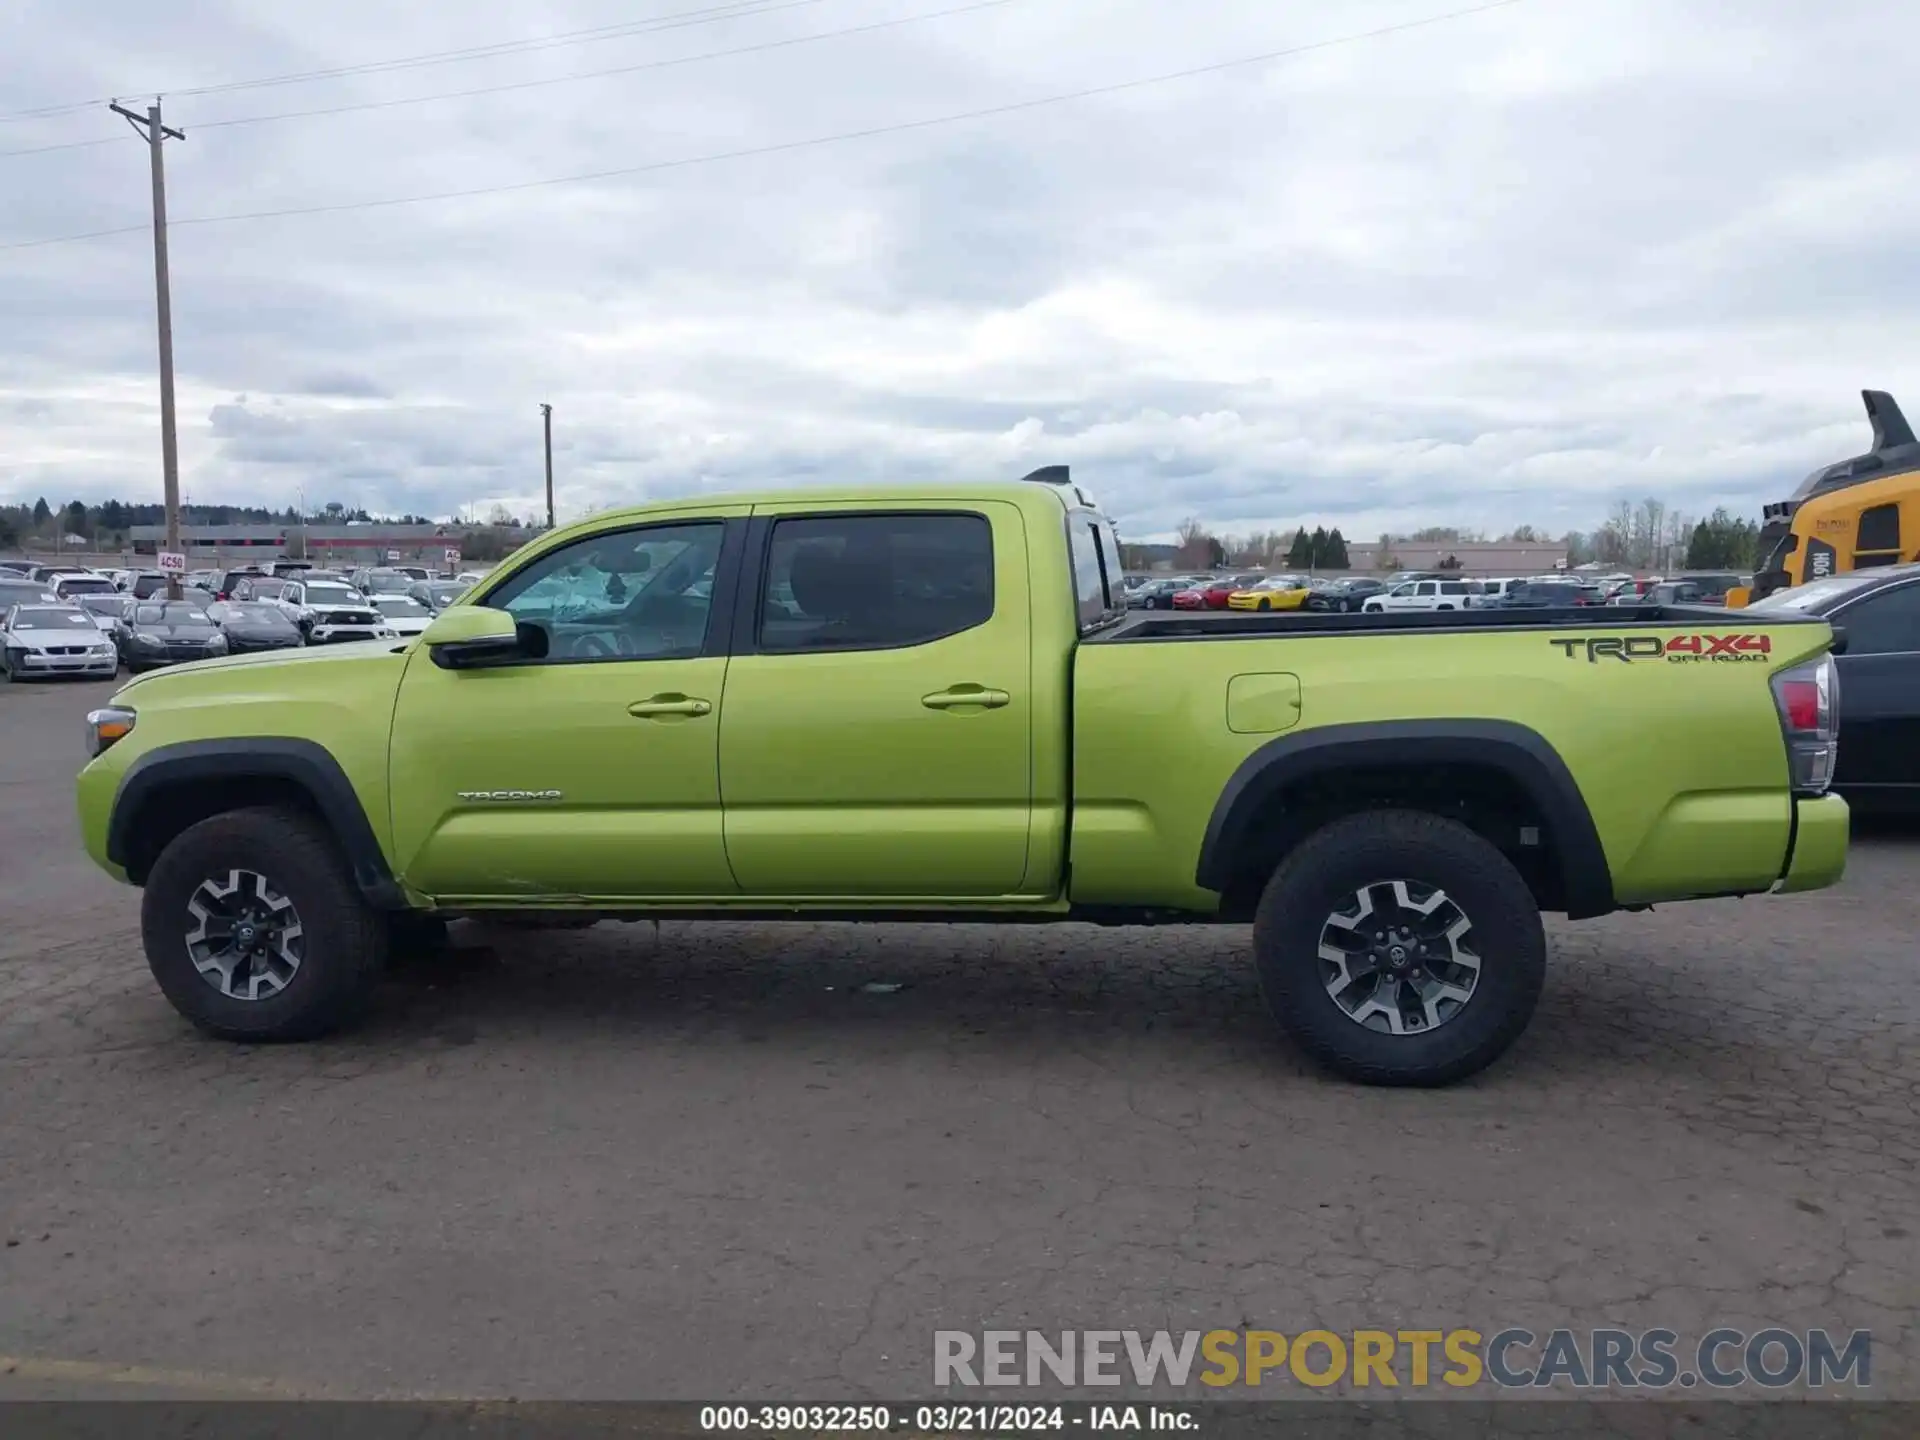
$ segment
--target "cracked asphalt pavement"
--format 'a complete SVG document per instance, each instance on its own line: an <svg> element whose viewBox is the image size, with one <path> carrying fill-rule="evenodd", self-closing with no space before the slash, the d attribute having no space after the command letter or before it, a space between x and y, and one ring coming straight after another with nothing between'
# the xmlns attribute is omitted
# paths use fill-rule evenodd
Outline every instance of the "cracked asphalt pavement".
<svg viewBox="0 0 1920 1440"><path fill-rule="evenodd" d="M82 714L108 686L0 689L0 1395L92 1393L128 1376L155 1394L232 1384L239 1393L575 1398L907 1398L930 1393L935 1329L1475 1328L1872 1329L1874 1394L1920 1399L1914 1323L1920 1296L1920 965L1920 842L1902 833L1861 837L1844 885L1812 896L1704 903L1552 927L1552 963L1541 1011L1513 1053L1478 1080L1444 1092L1367 1091L1314 1074L1263 1018L1243 930L1062 927L612 924L569 935L462 929L454 952L397 971L368 1026L325 1044L245 1049L200 1038L160 998L138 949L137 894L98 874L79 851L71 805Z"/></svg>

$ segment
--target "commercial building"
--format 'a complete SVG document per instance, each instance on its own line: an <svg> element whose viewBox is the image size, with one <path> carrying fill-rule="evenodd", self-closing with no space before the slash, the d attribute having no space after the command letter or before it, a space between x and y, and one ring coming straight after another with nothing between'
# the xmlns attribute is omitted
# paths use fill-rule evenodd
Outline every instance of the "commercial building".
<svg viewBox="0 0 1920 1440"><path fill-rule="evenodd" d="M426 564L437 569L448 565L448 551L460 551L466 531L463 526L447 524L407 524L377 521L364 523L181 525L181 542L191 564L257 561L280 557L309 559L335 567L397 562ZM134 526L128 533L135 556L153 556L165 543L164 526Z"/></svg>

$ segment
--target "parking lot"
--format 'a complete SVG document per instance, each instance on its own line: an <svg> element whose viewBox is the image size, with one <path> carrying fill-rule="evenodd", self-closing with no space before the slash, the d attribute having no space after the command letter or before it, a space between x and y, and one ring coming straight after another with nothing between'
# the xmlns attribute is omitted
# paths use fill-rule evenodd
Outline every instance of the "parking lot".
<svg viewBox="0 0 1920 1440"><path fill-rule="evenodd" d="M397 971L370 1025L322 1045L245 1049L201 1039L162 1001L139 954L137 893L111 884L80 853L71 811L82 714L112 687L54 684L0 689L0 1394L141 1393L896 1399L929 1393L935 1329L1477 1328L1872 1329L1874 1392L1920 1399L1914 1315L1920 1298L1920 883L1920 839L1863 835L1839 889L1552 925L1553 963L1541 1012L1515 1051L1476 1081L1442 1093L1365 1090L1314 1075L1274 1036L1260 1007L1243 929L606 925L575 935L516 935L463 926L454 953Z"/></svg>

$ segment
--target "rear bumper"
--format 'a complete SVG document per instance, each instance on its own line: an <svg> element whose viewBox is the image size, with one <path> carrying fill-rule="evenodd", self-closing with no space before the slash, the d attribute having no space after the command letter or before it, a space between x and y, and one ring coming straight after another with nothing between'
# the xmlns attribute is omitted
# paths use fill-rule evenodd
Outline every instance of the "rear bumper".
<svg viewBox="0 0 1920 1440"><path fill-rule="evenodd" d="M1830 794L1817 798L1796 800L1792 851L1774 893L1791 893L1822 888L1835 884L1844 873L1849 837L1850 812L1846 800Z"/></svg>

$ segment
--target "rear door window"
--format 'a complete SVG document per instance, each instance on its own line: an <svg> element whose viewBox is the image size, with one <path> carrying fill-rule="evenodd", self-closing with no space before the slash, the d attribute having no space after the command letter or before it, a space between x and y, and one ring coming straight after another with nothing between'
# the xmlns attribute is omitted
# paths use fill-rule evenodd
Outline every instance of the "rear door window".
<svg viewBox="0 0 1920 1440"><path fill-rule="evenodd" d="M772 530L762 599L757 648L764 652L817 652L901 648L929 643L985 624L993 615L995 594L992 529L987 517L976 513L826 514L778 520Z"/></svg>

